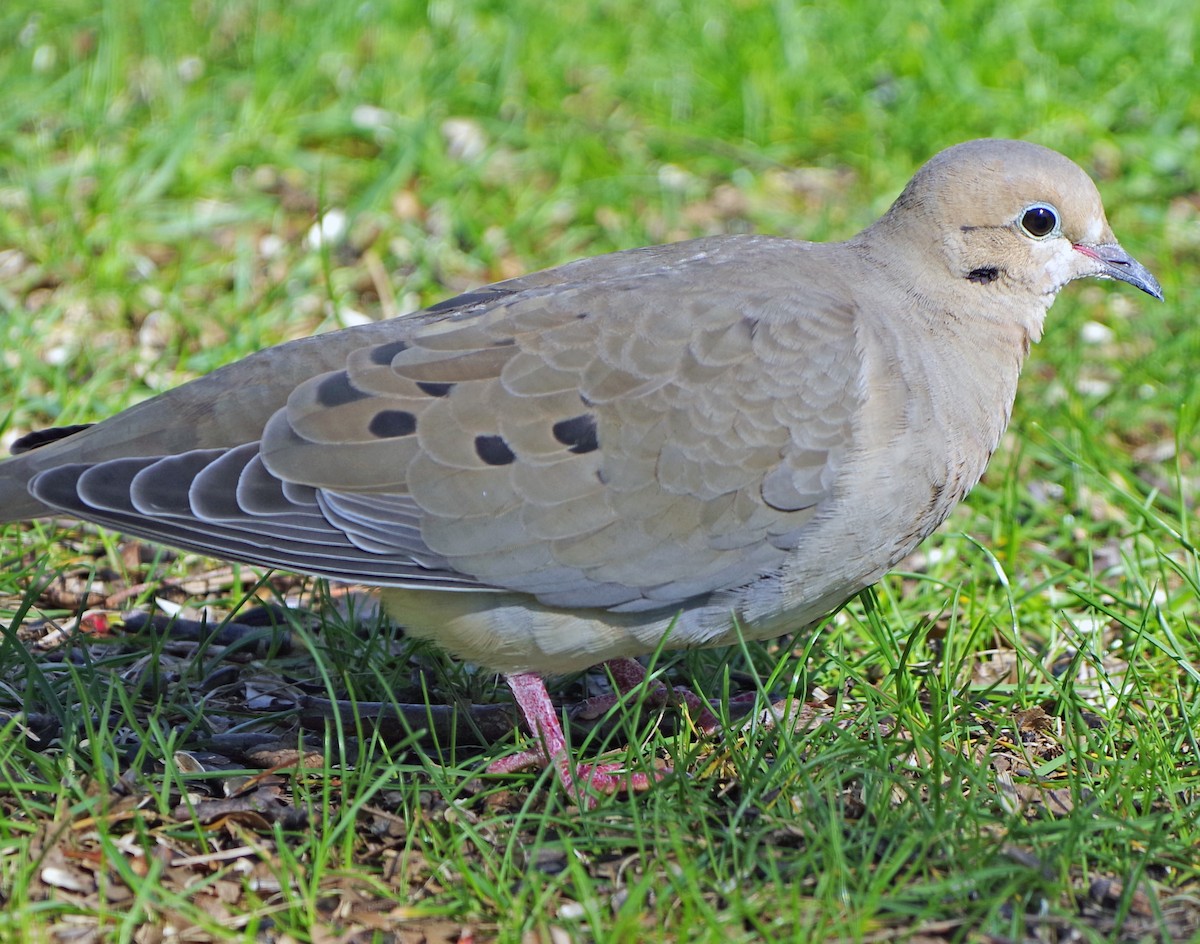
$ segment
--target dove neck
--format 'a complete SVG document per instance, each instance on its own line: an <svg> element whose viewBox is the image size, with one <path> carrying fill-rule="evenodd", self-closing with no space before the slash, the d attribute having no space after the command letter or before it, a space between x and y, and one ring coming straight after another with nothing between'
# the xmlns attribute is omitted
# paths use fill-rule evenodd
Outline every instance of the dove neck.
<svg viewBox="0 0 1200 944"><path fill-rule="evenodd" d="M866 262L866 268L881 284L874 286L873 297L902 299L903 319L921 334L943 339L951 344L998 350L1016 350L1023 359L1032 343L1040 339L1045 316L1055 294L1035 291L1011 279L1001 261L994 281L973 277L962 269L954 241L920 218L899 220L890 212L846 245Z"/></svg>

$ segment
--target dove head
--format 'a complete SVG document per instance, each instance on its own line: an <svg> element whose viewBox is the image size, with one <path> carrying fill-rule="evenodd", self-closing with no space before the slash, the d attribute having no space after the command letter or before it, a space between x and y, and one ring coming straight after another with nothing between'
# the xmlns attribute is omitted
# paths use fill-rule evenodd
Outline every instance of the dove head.
<svg viewBox="0 0 1200 944"><path fill-rule="evenodd" d="M959 144L935 155L917 173L886 215L875 225L884 232L890 245L904 245L917 251L909 259L928 269L922 277L941 280L947 275L958 281L968 299L986 300L990 297L1010 304L1026 298L1044 313L1060 289L1077 278L1094 277L1122 280L1161 300L1163 292L1152 274L1118 244L1107 221L1099 193L1089 176L1071 160L1052 150L1029 142L986 139ZM1030 325L1036 338L1040 324Z"/></svg>

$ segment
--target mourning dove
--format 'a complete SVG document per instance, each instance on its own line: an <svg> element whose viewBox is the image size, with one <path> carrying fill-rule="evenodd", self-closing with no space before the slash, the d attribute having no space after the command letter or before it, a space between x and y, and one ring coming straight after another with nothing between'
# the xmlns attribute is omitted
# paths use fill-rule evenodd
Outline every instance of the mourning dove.
<svg viewBox="0 0 1200 944"><path fill-rule="evenodd" d="M413 636L431 639L458 657L503 672L539 746L492 767L506 770L534 760L553 764L564 783L613 791L648 779L619 777L609 765L574 766L541 676L611 662L626 683L638 673L630 658L653 651L769 637L810 625L880 578L938 526L980 477L1009 419L1021 365L1059 289L1080 277L1119 279L1161 299L1156 279L1115 242L1093 181L1069 159L1040 145L981 139L947 149L923 166L884 216L848 242L816 244L758 235L720 236L599 256L471 291L420 312L270 348L92 426L28 436L0 468L0 520L64 513L151 540L231 560L382 587L385 607Z"/></svg>

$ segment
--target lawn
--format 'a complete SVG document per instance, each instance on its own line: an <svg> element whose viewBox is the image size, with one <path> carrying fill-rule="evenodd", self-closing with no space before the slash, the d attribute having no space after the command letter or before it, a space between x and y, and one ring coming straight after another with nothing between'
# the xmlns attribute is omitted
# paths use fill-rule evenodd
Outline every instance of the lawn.
<svg viewBox="0 0 1200 944"><path fill-rule="evenodd" d="M518 745L503 683L403 637L365 591L202 560L65 521L0 528L0 941L554 942L581 941L1168 941L1200 938L1200 573L1194 508L1200 487L1200 291L1200 13L1193 2L823 4L506 0L334 3L233 0L8 0L0 11L0 446L36 428L92 421L272 343L401 313L478 285L601 252L713 233L759 231L817 240L847 238L878 216L924 159L948 144L980 136L1023 137L1063 150L1098 180L1115 233L1162 281L1163 305L1119 284L1077 283L1063 292L1025 371L1012 426L983 481L940 531L894 573L815 630L767 643L653 657L653 672L719 699L724 734L701 737L683 713L638 708L572 721L574 748L673 768L655 790L579 809L548 774L484 777L484 764ZM605 690L594 673L552 681L564 707Z"/></svg>

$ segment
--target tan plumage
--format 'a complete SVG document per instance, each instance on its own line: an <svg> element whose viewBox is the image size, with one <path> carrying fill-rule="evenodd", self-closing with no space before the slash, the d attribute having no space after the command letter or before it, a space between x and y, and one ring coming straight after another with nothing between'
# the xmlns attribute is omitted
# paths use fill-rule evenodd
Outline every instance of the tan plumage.
<svg viewBox="0 0 1200 944"><path fill-rule="evenodd" d="M408 628L459 655L508 673L564 671L653 650L670 628L669 647L729 641L734 617L752 638L803 627L877 579L937 526L980 476L1009 418L1021 364L1059 288L1083 275L1121 279L1161 298L1155 279L1116 244L1093 183L1058 153L1023 142L976 141L944 151L923 167L887 214L848 243L810 244L763 236L717 237L596 257L477 290L414 315L271 348L89 428L0 464L0 518L11 520L61 512L216 556L383 586L388 607Z"/></svg>

